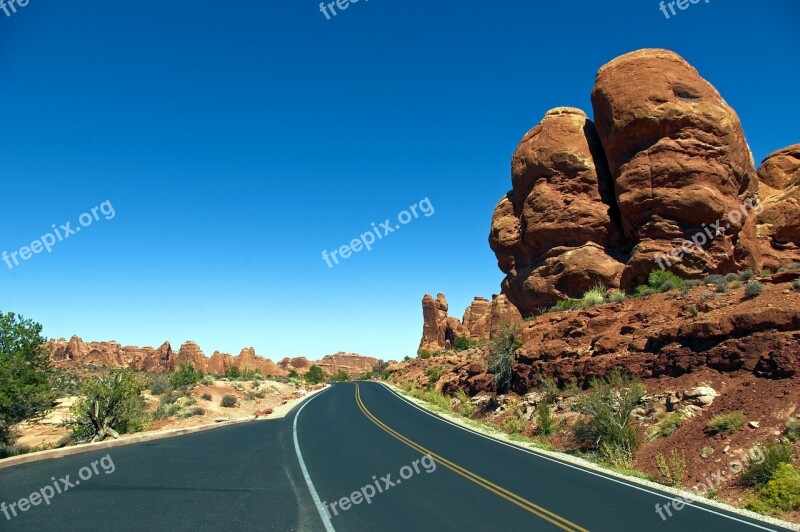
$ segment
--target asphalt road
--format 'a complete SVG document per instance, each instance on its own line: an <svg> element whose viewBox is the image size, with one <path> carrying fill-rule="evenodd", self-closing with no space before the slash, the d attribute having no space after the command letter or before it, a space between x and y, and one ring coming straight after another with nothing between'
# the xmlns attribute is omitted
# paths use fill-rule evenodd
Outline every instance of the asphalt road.
<svg viewBox="0 0 800 532"><path fill-rule="evenodd" d="M655 506L670 503L670 495L505 445L450 424L419 409L377 383L343 383L302 403L284 419L257 422L164 440L87 453L0 470L0 522L0 530L20 531L71 530L256 530L301 531L517 530L620 531L630 530L733 531L780 530L775 527L705 506L686 506L661 520ZM18 501L24 497L37 504L22 512Z"/></svg>

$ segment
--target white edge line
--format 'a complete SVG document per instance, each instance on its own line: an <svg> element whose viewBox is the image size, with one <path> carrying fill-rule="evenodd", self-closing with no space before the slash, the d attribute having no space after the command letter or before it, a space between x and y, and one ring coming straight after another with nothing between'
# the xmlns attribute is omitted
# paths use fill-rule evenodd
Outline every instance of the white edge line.
<svg viewBox="0 0 800 532"><path fill-rule="evenodd" d="M402 396L385 383L379 382L384 386L392 393L405 402L424 413L430 416L455 427L486 439L513 449L574 469L632 488L669 500L674 500L676 497L671 497L665 493L661 493L580 467L551 457L547 455L501 441L450 421L442 417L427 411ZM757 528L773 532L777 532L775 529L769 528L700 506L695 505L686 500L685 504L696 509L707 512Z"/></svg>
<svg viewBox="0 0 800 532"><path fill-rule="evenodd" d="M310 477L299 446L297 426L298 420L303 408L322 393L315 395L301 405L294 418L293 425L293 436L294 444L300 467L313 500L321 517L326 532L335 532L335 530Z"/></svg>

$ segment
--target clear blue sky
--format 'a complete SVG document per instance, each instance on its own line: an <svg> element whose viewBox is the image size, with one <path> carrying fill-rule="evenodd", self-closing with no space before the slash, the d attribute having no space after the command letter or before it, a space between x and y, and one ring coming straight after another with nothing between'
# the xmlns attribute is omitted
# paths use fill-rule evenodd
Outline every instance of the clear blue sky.
<svg viewBox="0 0 800 532"><path fill-rule="evenodd" d="M109 199L117 216L100 221L11 269L0 261L0 309L17 311L44 324L45 334L144 345L196 340L207 353L253 347L264 357L319 356L342 350L392 359L414 354L421 334L423 293L445 292L458 318L473 296L497 293L502 275L486 242L493 207L510 186L510 157L523 134L553 106L578 106L591 113L589 97L597 67L623 53L648 46L674 49L697 67L739 113L757 162L772 151L800 141L799 4L795 1L704 1L666 20L655 1L521 2L517 0L412 2L361 0L328 22L312 0L155 2L32 1L9 18L0 10L0 251L14 252L50 230ZM427 196L436 214L418 218L373 246L328 269L321 251L335 249Z"/></svg>

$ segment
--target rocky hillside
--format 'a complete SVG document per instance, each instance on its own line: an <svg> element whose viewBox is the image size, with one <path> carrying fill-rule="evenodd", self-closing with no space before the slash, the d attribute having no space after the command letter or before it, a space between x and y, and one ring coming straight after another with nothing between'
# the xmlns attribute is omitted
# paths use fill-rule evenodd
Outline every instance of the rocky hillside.
<svg viewBox="0 0 800 532"><path fill-rule="evenodd" d="M318 361L311 361L304 357L294 358L285 358L277 363L269 359L257 356L253 347L245 348L236 356L216 351L208 358L195 342L187 341L175 352L168 341L157 348L147 347L123 346L114 341L86 342L74 335L69 341L64 339L50 340L48 345L54 365L66 368L84 365L93 365L120 368L129 368L150 372L170 371L176 368L182 363L187 362L207 373L222 374L233 367L241 371L250 370L257 370L263 375L285 376L293 370L302 375L314 364L320 366L326 374L331 375L342 370L353 376L370 371L380 361L375 358L346 353L338 353L326 356Z"/></svg>

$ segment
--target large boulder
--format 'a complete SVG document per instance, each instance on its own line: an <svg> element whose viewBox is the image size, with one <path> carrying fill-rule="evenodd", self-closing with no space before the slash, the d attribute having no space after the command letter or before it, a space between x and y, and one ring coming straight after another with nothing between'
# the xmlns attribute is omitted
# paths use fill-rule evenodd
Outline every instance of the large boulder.
<svg viewBox="0 0 800 532"><path fill-rule="evenodd" d="M506 275L502 291L523 314L530 314L566 296L578 296L599 282L614 287L618 285L624 265L611 255L619 255L625 247L618 228L613 185L594 125L580 109L562 107L549 111L540 123L526 134L512 157L512 189L496 206L488 242L498 258L498 265ZM598 268L584 269L584 258L601 263ZM575 270L582 270L583 274L575 275Z"/></svg>
<svg viewBox="0 0 800 532"><path fill-rule="evenodd" d="M727 272L756 267L757 249L755 229L756 216L749 216L756 206L750 204L758 189L753 160L738 117L716 89L679 55L668 50L645 49L623 55L606 64L598 71L592 97L596 126L614 183L625 238L639 245L629 259L636 267L626 272L622 285L632 286L645 280L647 269L640 266L640 254L651 266L655 253L705 232L705 228L722 220L724 231L700 247L695 247L674 262L674 269L690 275L705 272ZM647 246L650 241L661 246Z"/></svg>
<svg viewBox="0 0 800 532"><path fill-rule="evenodd" d="M797 249L800 244L800 143L772 153L766 157L758 169L760 183L759 192L764 208L759 217L758 235L769 240L772 246L781 249Z"/></svg>

